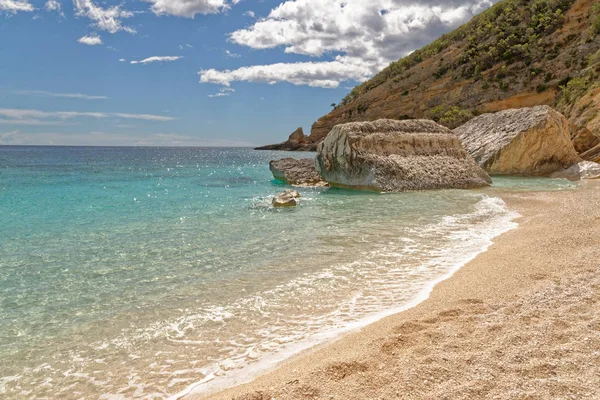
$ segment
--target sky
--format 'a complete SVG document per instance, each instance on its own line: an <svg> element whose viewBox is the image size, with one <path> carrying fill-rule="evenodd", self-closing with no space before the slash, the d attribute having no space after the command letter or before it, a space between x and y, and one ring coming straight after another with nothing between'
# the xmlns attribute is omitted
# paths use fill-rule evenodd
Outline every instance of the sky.
<svg viewBox="0 0 600 400"><path fill-rule="evenodd" d="M462 24L498 0L106 0L0 0L0 145L110 145L171 146L249 146L281 142L299 126L309 133L311 124L325 114L355 86L371 77L387 65Z"/></svg>

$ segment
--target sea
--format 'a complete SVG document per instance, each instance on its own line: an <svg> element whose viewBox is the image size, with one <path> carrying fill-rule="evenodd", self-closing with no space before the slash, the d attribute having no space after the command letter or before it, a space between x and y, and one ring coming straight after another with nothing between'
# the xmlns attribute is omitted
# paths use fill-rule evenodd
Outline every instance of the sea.
<svg viewBox="0 0 600 400"><path fill-rule="evenodd" d="M272 178L267 161L284 157L315 157L310 153L261 152L246 148L38 147L4 146L0 148L0 397L4 399L178 399L190 392L206 393L248 380L302 350L327 341L424 300L434 286L486 249L497 236L517 226L518 217L497 195L502 191L566 190L576 186L568 181L548 179L494 178L494 187L477 190L445 190L389 194L360 192L330 188L297 188L302 196L296 209L272 209L271 198L288 186Z"/></svg>

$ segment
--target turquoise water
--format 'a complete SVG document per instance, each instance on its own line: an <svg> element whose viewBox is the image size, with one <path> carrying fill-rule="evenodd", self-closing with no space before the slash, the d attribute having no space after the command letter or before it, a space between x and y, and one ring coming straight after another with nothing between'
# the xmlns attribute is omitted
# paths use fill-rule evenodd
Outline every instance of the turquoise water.
<svg viewBox="0 0 600 400"><path fill-rule="evenodd" d="M267 161L290 155L279 152L259 152L247 149L148 148L0 147L0 395L4 398L166 398L187 390L204 391L241 381L290 353L423 299L434 282L447 276L489 245L492 238L514 226L514 216L495 195L495 190L565 189L574 186L562 180L496 178L496 189L385 194L362 193L332 189L300 189L303 199L295 210L276 210L270 207L270 198L286 187L271 177ZM312 153L294 153L293 157L313 157Z"/></svg>

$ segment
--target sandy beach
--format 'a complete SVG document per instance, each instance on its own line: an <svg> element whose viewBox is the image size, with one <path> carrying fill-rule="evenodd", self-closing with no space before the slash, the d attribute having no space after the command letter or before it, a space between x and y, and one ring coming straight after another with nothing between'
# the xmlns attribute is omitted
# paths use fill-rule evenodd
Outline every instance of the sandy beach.
<svg viewBox="0 0 600 400"><path fill-rule="evenodd" d="M519 228L497 238L487 252L481 254L447 280L437 285L428 299L412 309L381 320L331 343L303 353L251 382L206 397L191 395L186 398L253 400L285 399L599 399L600 395L600 187L597 182L586 182L579 190L537 193L498 193L512 209L520 213Z"/></svg>

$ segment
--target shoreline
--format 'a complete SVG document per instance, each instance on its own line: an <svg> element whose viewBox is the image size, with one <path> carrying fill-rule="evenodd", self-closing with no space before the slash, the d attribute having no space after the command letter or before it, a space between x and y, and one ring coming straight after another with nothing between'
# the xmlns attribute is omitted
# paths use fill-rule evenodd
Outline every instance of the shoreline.
<svg viewBox="0 0 600 400"><path fill-rule="evenodd" d="M559 275L565 279L572 278L573 270L557 270L544 254L547 248L544 235L551 239L570 232L572 236L583 236L594 243L593 237L600 238L600 228L591 226L587 229L580 229L587 219L600 221L600 202L596 199L600 186L595 182L584 182L579 189L554 192L498 192L489 194L502 198L510 210L520 214L517 220L519 227L495 237L492 244L466 264L436 283L424 300L405 306L405 310L384 317L363 327L351 331L335 339L304 350L257 375L252 381L211 393L195 394L193 390L188 394L172 398L197 399L222 399L365 398L364 389L365 381L380 381L389 375L390 370L406 374L408 370L423 367L420 357L400 351L404 347L413 350L407 343L425 341L429 330L440 330L438 324L459 319L476 309L471 318L485 316L495 308L494 304L508 299L535 294L537 289L547 286L552 277ZM416 379L419 383L410 395L396 395L406 388L400 383L378 384L367 397L384 398L430 398L437 379L434 374L431 381ZM579 246L563 248L563 254L554 254L568 263L569 256L565 251L591 251L590 242L580 242ZM465 380L451 379L458 387L466 384ZM405 366L399 369L398 359L407 358ZM415 320L431 319L430 325ZM419 349L427 354L429 345ZM585 265L595 262L593 258L586 260ZM579 231L574 227L564 230L570 225L579 226ZM381 349L395 348L391 353ZM504 260L511 260L509 269ZM553 229L548 223L553 223L558 229ZM600 381L596 380L594 384L600 388ZM415 386L410 379L407 386ZM405 326L420 325L414 328Z"/></svg>

